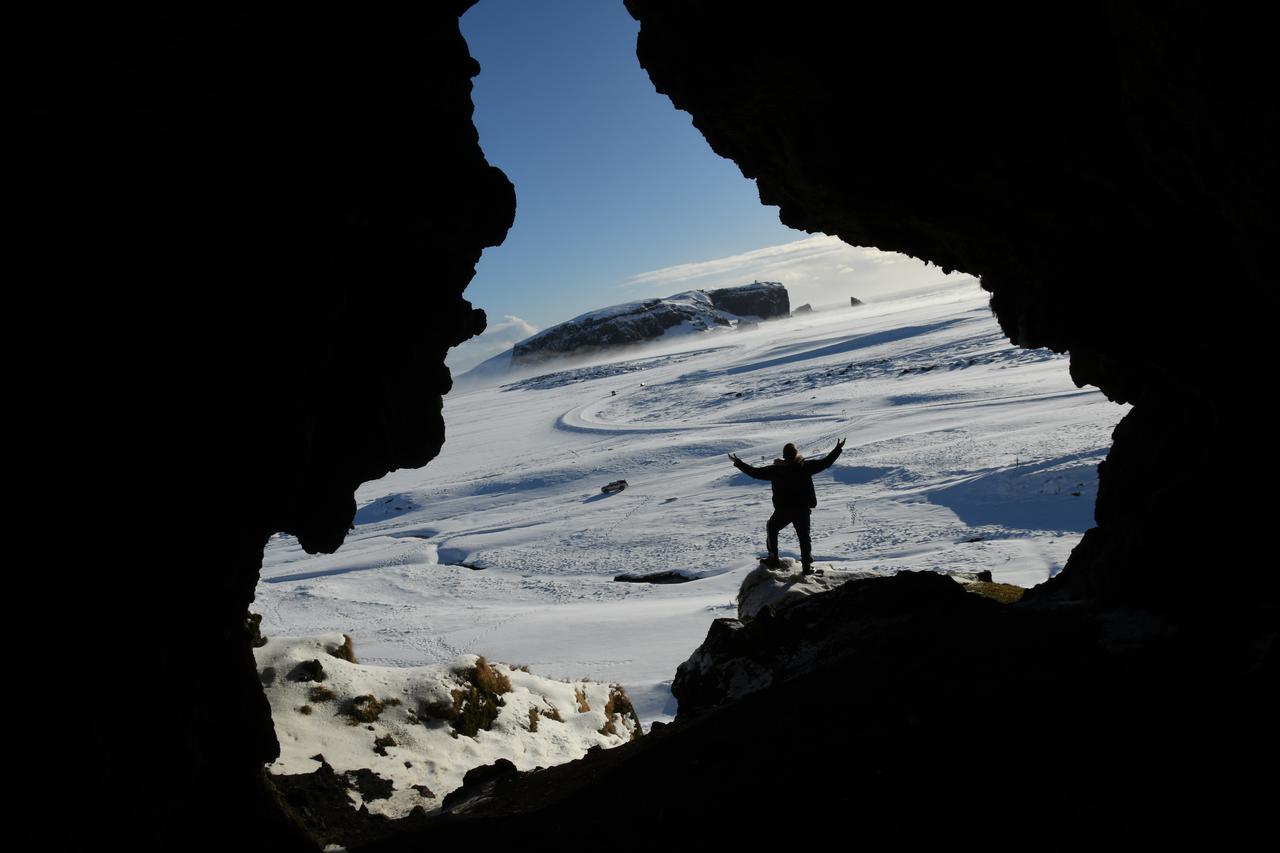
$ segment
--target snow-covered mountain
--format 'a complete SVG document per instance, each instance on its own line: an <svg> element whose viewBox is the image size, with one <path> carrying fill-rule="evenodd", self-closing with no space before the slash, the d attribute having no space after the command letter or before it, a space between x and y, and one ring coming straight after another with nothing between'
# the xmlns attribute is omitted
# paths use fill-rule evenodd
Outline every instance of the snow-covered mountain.
<svg viewBox="0 0 1280 853"><path fill-rule="evenodd" d="M487 360L458 379L465 384L473 384L477 379L496 378L517 367L535 365L557 358L594 355L613 349L645 343L670 340L686 335L736 327L742 321L753 322L787 316L790 309L787 289L778 282L756 282L743 286L711 290L690 290L666 297L633 301L588 312L543 330L515 344L512 349Z"/></svg>

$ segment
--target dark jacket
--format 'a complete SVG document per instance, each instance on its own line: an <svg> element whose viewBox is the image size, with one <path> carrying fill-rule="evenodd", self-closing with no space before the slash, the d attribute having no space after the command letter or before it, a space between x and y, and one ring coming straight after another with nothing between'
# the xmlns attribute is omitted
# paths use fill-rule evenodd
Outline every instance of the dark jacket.
<svg viewBox="0 0 1280 853"><path fill-rule="evenodd" d="M816 496L811 477L831 466L841 454L842 448L838 446L820 460L808 460L800 456L789 462L776 458L771 466L759 467L752 466L739 459L734 460L735 466L752 478L771 481L773 506L780 510L808 510L816 507Z"/></svg>

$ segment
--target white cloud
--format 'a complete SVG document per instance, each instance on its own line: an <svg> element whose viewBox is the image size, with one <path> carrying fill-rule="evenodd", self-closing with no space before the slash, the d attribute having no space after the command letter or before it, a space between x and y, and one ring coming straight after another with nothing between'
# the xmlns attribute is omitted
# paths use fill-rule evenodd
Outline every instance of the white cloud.
<svg viewBox="0 0 1280 853"><path fill-rule="evenodd" d="M458 375L485 360L506 350L519 341L537 332L538 328L517 316L508 314L503 316L499 322L490 321L484 333L450 350L446 359L446 363L454 374Z"/></svg>
<svg viewBox="0 0 1280 853"><path fill-rule="evenodd" d="M635 275L618 287L628 289L643 289L654 295L666 295L684 290L731 286L754 281L779 281L788 287L793 305L846 303L851 295L864 301L942 283L947 279L940 269L904 255L874 248L849 246L835 236L816 235L784 244L765 247L726 257L675 265Z"/></svg>

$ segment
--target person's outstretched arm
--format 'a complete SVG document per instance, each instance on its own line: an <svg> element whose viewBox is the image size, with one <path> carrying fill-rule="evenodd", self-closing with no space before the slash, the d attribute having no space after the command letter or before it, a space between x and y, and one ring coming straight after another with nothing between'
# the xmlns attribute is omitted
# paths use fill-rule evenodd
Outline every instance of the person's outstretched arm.
<svg viewBox="0 0 1280 853"><path fill-rule="evenodd" d="M820 472L831 466L841 454L845 441L844 437L837 442L833 450L822 459L814 461L806 461L805 466L806 472L812 475Z"/></svg>
<svg viewBox="0 0 1280 853"><path fill-rule="evenodd" d="M763 480L772 481L773 468L757 468L743 461L734 454L729 452L729 457L737 468L753 478Z"/></svg>

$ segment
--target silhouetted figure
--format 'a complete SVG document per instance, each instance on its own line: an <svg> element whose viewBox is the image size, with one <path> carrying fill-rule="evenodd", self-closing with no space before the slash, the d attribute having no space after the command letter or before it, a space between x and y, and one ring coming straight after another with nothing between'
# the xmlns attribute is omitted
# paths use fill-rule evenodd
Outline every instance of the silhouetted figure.
<svg viewBox="0 0 1280 853"><path fill-rule="evenodd" d="M831 466L841 453L846 439L840 439L833 450L820 460L808 460L799 455L794 444L785 445L782 459L775 459L771 466L757 467L747 464L732 453L728 454L734 465L750 477L771 482L774 511L767 524L767 539L768 557L765 563L774 569L780 565L778 557L778 535L781 529L790 524L794 526L800 545L804 574L812 572L812 560L810 536L810 510L816 506L816 496L811 477Z"/></svg>

